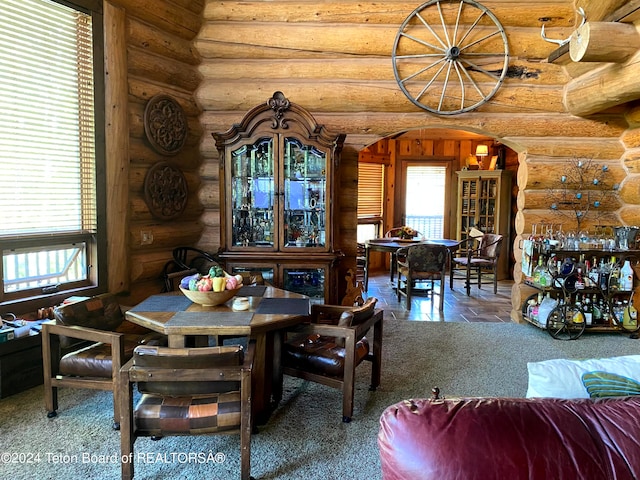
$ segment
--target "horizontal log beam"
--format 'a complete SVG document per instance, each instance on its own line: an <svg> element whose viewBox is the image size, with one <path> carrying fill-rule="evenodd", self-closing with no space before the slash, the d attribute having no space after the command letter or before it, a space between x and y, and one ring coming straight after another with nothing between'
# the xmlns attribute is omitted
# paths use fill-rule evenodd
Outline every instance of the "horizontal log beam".
<svg viewBox="0 0 640 480"><path fill-rule="evenodd" d="M537 189L539 190L529 189L525 190L521 189L518 191L517 202L518 209L548 209L555 199L562 194L561 190L549 188L551 189ZM597 209L601 211L617 211L623 204L617 196L611 195L607 202L603 202ZM597 195L598 195L598 192L593 192Z"/></svg>
<svg viewBox="0 0 640 480"><path fill-rule="evenodd" d="M560 178L567 173L568 158L564 157L560 158L551 158L540 160L528 157L526 162L521 162L519 166L517 179L518 185L521 191L538 190L552 188L558 188L558 183ZM609 185L620 184L626 176L626 172L619 161L598 162L608 167L606 180ZM596 148L595 143L592 148Z"/></svg>
<svg viewBox="0 0 640 480"><path fill-rule="evenodd" d="M566 85L564 103L567 110L574 115L585 116L605 110L609 108L635 100L640 99L640 83L637 79L640 75L640 52L636 54L623 64L608 64L595 70L585 74L571 81Z"/></svg>
<svg viewBox="0 0 640 480"><path fill-rule="evenodd" d="M453 120L419 113L400 113L371 112L355 115L338 111L331 113L320 113L312 112L317 122L325 126L329 131L347 133L346 144L353 142L368 145L386 136L420 128L446 128L486 134L488 132L500 138L510 137L510 147L522 150L530 141L536 153L552 150L549 146L543 151L541 145L550 141L543 139L551 132L559 138L551 144L564 156L571 155L561 145L569 145L572 149L575 143L582 152L586 149L599 150L605 143L610 158L618 158L625 152L618 140L628 126L621 116L597 115L586 118L575 117L564 114L533 114L523 113L486 115L472 112ZM222 132L227 130L231 125L240 121L246 111L207 111L200 117L205 133L200 146L202 154L208 158L218 158L211 132ZM566 138L578 138L577 142L572 142Z"/></svg>
<svg viewBox="0 0 640 480"><path fill-rule="evenodd" d="M202 79L201 75L195 66L189 65L179 61L165 57L161 55L146 51L131 46L128 50L128 71L130 75L141 77L159 84L164 84L183 89L187 91L195 91L198 87Z"/></svg>
<svg viewBox="0 0 640 480"><path fill-rule="evenodd" d="M575 212L565 210L563 211L552 211L551 209L541 210L521 210L516 213L514 225L517 234L526 237L531 233L533 224L537 225L547 223L562 224L563 231L566 232L577 229L577 221ZM581 229L586 230L594 231L595 227L601 225L620 225L621 221L617 212L602 212L603 215L590 214L586 219L582 221Z"/></svg>
<svg viewBox="0 0 640 480"><path fill-rule="evenodd" d="M241 81L219 81L205 80L196 94L197 102L206 110L243 110L248 105L254 106L262 103L275 91L283 91L288 99L314 112L342 111L361 114L363 112L397 112L424 111L410 101L398 87L396 82L342 82L334 81L322 82L294 83L290 80L256 82L248 79ZM564 110L561 89L549 86L523 86L505 83L490 101L477 108L477 112L539 112L543 111L560 113ZM439 87L434 83L437 92Z"/></svg>
<svg viewBox="0 0 640 480"><path fill-rule="evenodd" d="M297 80L365 80L371 82L378 80L396 80L388 57L350 57L348 58L292 58L284 62L271 59L205 59L199 67L201 75L209 80L241 80L250 75L252 79L284 79L288 81ZM558 86L566 84L571 78L562 69L550 64L537 62L530 62L524 59L512 58L505 78L505 82L517 82L522 85L554 85Z"/></svg>
<svg viewBox="0 0 640 480"><path fill-rule="evenodd" d="M347 0L338 2L290 1L285 2L243 1L207 2L204 12L204 19L210 21L264 22L313 23L362 23L365 18L367 24L379 24L400 25L419 3L413 2L364 2L357 0ZM533 3L499 2L489 0L481 2L494 13L504 27L526 27L543 20L547 26L560 27L568 27L574 24L574 10L570 2L537 2ZM436 10L426 12L424 18L429 22L439 22Z"/></svg>
<svg viewBox="0 0 640 480"><path fill-rule="evenodd" d="M635 14L640 10L640 0L603 0L599 1L589 0L576 0L575 9L583 8L586 14L586 18L593 22L601 21L610 22L626 22L630 23L636 21ZM554 63L558 65L566 65L571 63L571 58L569 52L569 43L566 43L549 54L548 59L548 63ZM576 17L576 25L578 20Z"/></svg>
<svg viewBox="0 0 640 480"><path fill-rule="evenodd" d="M377 56L390 57L398 29L397 25L364 25L360 22L355 24L309 24L266 23L254 22L212 22L204 24L195 44L203 58L255 59L282 58L321 58L345 56L354 57ZM510 51L510 56L514 58L526 58L531 61L537 59L547 59L549 44L540 37L539 28L514 27L506 30ZM567 38L572 32L568 29L556 29Z"/></svg>
<svg viewBox="0 0 640 480"><path fill-rule="evenodd" d="M200 56L191 39L185 39L175 35L170 34L148 24L142 22L135 18L127 18L127 26L128 36L127 41L128 45L188 64L197 66L200 62Z"/></svg>
<svg viewBox="0 0 640 480"><path fill-rule="evenodd" d="M127 16L131 16L136 17L169 33L188 40L195 38L199 31L202 23L202 15L170 1L146 0L108 0L114 4L123 7L127 12Z"/></svg>
<svg viewBox="0 0 640 480"><path fill-rule="evenodd" d="M151 251L159 249L173 248L177 245L193 245L200 237L202 233L203 227L199 220L193 220L191 221L177 221L158 223L141 223L131 224L129 239L130 244L133 252L138 252L146 250ZM153 243L149 245L142 245L142 232L151 232L153 239Z"/></svg>
<svg viewBox="0 0 640 480"><path fill-rule="evenodd" d="M597 139L591 138L572 138L550 137L545 138L531 137L524 138L520 137L513 137L506 135L503 139L512 141L522 145L526 145L529 154L552 157L562 159L576 157L592 158L596 160L603 160L607 161L620 159L624 152L624 148L618 139L610 138L601 138Z"/></svg>
<svg viewBox="0 0 640 480"><path fill-rule="evenodd" d="M576 30L571 38L569 50L571 59L575 62L602 62L625 63L640 47L640 35L634 26L630 24L613 22L587 22Z"/></svg>

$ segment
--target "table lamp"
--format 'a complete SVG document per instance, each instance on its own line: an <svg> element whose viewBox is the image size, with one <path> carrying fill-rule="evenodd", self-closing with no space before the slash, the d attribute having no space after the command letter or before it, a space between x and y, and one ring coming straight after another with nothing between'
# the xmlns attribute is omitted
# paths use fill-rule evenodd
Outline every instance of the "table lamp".
<svg viewBox="0 0 640 480"><path fill-rule="evenodd" d="M479 144L478 146L477 144L475 155L480 158L478 158L478 162L480 166L480 169L483 169L483 158L487 156L488 156L488 146L483 144Z"/></svg>

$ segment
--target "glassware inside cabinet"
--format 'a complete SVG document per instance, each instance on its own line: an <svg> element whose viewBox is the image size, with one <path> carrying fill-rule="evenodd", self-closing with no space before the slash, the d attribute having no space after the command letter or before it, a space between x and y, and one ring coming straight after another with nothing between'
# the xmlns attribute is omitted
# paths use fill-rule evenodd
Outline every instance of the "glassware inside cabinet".
<svg viewBox="0 0 640 480"><path fill-rule="evenodd" d="M286 137L284 141L284 217L285 247L314 247L325 246L326 238L326 153L311 145L304 144L296 138Z"/></svg>
<svg viewBox="0 0 640 480"><path fill-rule="evenodd" d="M236 246L274 247L274 200L275 194L273 150L273 137L262 137L252 144L245 145L232 152L231 197L232 243Z"/></svg>
<svg viewBox="0 0 640 480"><path fill-rule="evenodd" d="M284 289L290 291L306 295L311 299L311 303L322 303L324 299L325 271L323 268L284 268Z"/></svg>

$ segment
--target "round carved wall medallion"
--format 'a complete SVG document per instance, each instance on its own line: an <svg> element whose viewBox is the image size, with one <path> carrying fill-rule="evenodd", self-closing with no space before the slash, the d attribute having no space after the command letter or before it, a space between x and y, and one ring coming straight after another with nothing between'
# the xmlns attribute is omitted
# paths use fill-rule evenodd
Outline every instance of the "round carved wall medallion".
<svg viewBox="0 0 640 480"><path fill-rule="evenodd" d="M156 95L149 100L145 108L144 117L144 127L147 138L154 149L159 153L166 155L175 155L183 148L188 132L188 126L186 116L180 104L171 97L167 95Z"/></svg>
<svg viewBox="0 0 640 480"><path fill-rule="evenodd" d="M186 206L188 198L188 191L186 179L181 171L177 168L166 162L158 162L149 169L145 178L144 185L145 200L150 211L154 216L162 220L170 220L179 216L184 210Z"/></svg>

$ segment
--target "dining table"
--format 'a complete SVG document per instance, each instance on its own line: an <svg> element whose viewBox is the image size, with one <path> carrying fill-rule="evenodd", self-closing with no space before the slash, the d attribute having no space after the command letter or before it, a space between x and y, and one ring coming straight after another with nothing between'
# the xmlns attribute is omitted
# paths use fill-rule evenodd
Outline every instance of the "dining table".
<svg viewBox="0 0 640 480"><path fill-rule="evenodd" d="M447 248L450 256L460 246L460 240L448 239L443 238L437 239L406 239L395 237L386 237L382 238L370 239L365 241L365 258L364 289L368 292L369 262L371 251L376 251L390 253L391 257L390 262L390 283L394 284L394 277L396 270L396 254L399 249L405 247L412 245L422 244L441 245Z"/></svg>
<svg viewBox="0 0 640 480"><path fill-rule="evenodd" d="M187 345L208 346L210 337L223 338L245 337L255 342L255 350L252 377L252 414L256 424L264 424L282 397L282 377L281 356L284 330L302 322L310 315L310 299L303 295L266 285L242 286L235 297L223 304L215 306L205 306L194 303L179 291L152 295L126 312L125 316L130 321L154 331L167 335L169 348L179 348ZM234 309L235 300L240 297L247 297L248 309Z"/></svg>

